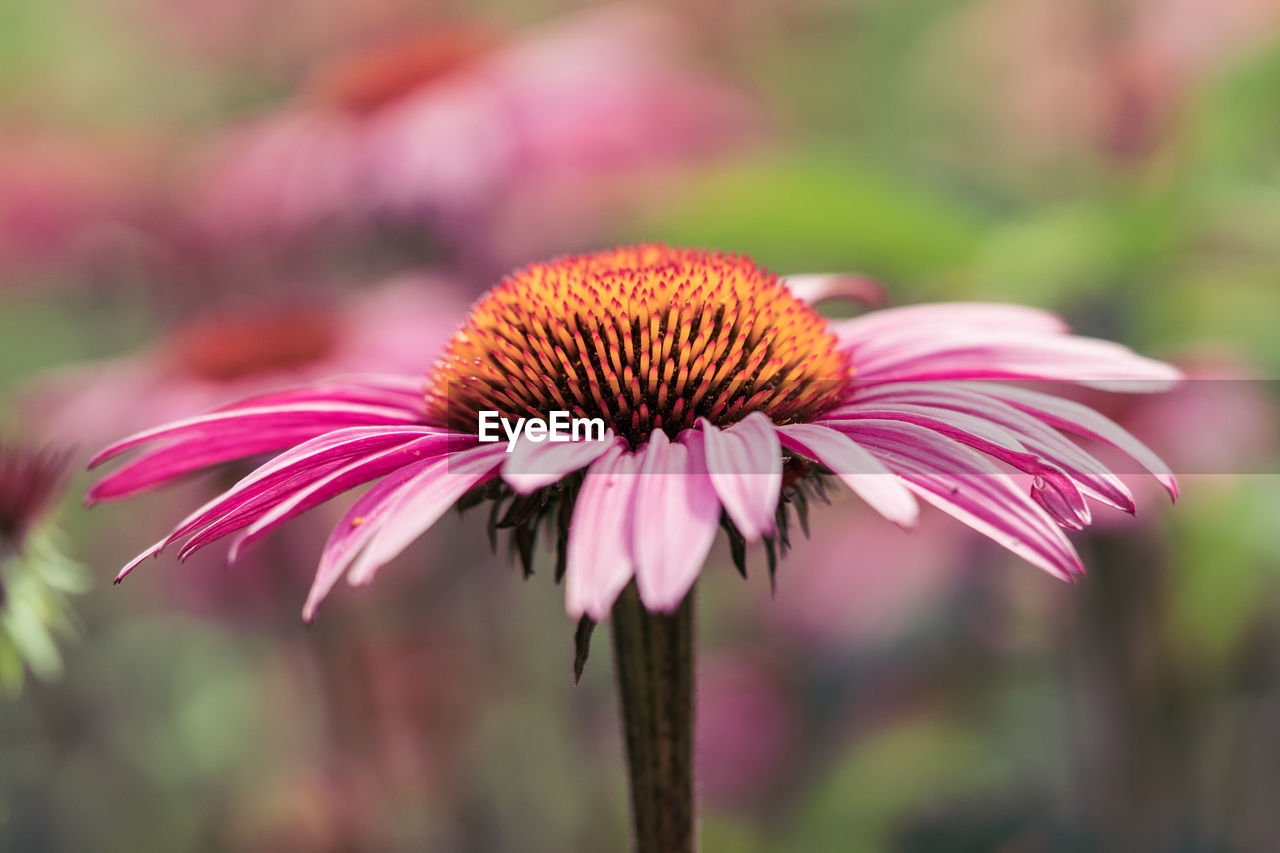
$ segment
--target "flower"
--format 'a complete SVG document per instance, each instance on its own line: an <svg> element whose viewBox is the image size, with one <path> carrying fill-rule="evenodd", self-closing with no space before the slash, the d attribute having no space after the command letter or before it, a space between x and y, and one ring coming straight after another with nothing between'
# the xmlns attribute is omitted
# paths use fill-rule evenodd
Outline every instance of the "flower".
<svg viewBox="0 0 1280 853"><path fill-rule="evenodd" d="M0 559L21 550L24 542L34 525L43 517L56 493L67 461L64 455L47 449L35 449L0 441Z"/></svg>
<svg viewBox="0 0 1280 853"><path fill-rule="evenodd" d="M36 381L27 401L41 427L64 440L91 439L104 442L154 423L192 415L251 396L349 371L408 371L435 357L446 343L465 304L449 280L427 273L410 273L342 302L284 297L256 305L205 310L154 345L130 356L60 369Z"/></svg>
<svg viewBox="0 0 1280 853"><path fill-rule="evenodd" d="M140 203L142 176L136 160L115 140L96 139L92 144L45 130L6 131L0 138L0 285L9 286L50 276L100 273L112 260L117 233L136 215Z"/></svg>
<svg viewBox="0 0 1280 853"><path fill-rule="evenodd" d="M743 256L647 244L533 264L509 276L478 301L429 377L367 377L275 394L132 435L97 454L93 466L148 444L148 452L101 480L89 495L98 500L133 494L202 467L255 454L284 451L193 514L122 570L119 577L183 537L183 555L237 530L232 559L290 518L359 484L378 479L337 524L326 546L303 615L308 619L341 576L362 585L456 503L463 508L491 499L493 527L509 529L527 569L540 528L557 537L557 578L564 576L568 614L599 621L632 580L649 611L673 611L690 591L720 526L726 529L740 569L744 543L764 541L771 561L786 543L791 512L804 522L808 496L834 475L887 519L907 528L916 522L919 496L1055 576L1069 580L1084 569L1063 529L1080 529L1092 520L1087 498L1133 513L1135 504L1125 484L1062 433L1076 434L1117 446L1145 465L1174 497L1177 483L1154 454L1108 419L1073 401L992 380L1042 380L1154 390L1177 380L1177 371L1114 343L1071 335L1060 318L1009 304L935 304L878 311L847 321L828 322L776 277ZM606 440L551 443L522 438L513 448L480 442L476 430L481 410L512 419L555 409L605 421ZM1025 488L1004 472L1009 468L1029 478Z"/></svg>
<svg viewBox="0 0 1280 853"><path fill-rule="evenodd" d="M83 591L85 583L83 568L63 555L48 521L49 509L61 486L68 456L64 452L0 441L0 691L14 697L22 688L24 666L46 679L59 675L63 664L54 639L54 633L74 633L74 619L66 602L66 594Z"/></svg>
<svg viewBox="0 0 1280 853"><path fill-rule="evenodd" d="M193 203L205 231L219 240L290 239L386 224L443 229L454 241L475 242L486 229L525 210L520 227L501 223L523 241L559 225L547 202L573 204L591 195L586 183L666 164L719 147L740 135L747 111L737 96L683 68L672 57L666 23L654 13L635 9L609 9L579 16L514 40L477 27L455 27L406 34L402 39L335 62L317 71L311 86L290 105L238 129L214 146L197 175Z"/></svg>

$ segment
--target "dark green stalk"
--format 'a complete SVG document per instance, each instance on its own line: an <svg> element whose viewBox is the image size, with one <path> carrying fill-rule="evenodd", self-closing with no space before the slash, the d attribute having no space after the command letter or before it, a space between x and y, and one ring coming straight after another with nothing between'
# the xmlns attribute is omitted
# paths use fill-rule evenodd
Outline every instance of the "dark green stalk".
<svg viewBox="0 0 1280 853"><path fill-rule="evenodd" d="M629 775L636 853L693 853L697 848L693 774L694 679L694 594L692 590L673 614L650 614L643 606L633 583L623 592L613 608L611 622L616 672Z"/></svg>

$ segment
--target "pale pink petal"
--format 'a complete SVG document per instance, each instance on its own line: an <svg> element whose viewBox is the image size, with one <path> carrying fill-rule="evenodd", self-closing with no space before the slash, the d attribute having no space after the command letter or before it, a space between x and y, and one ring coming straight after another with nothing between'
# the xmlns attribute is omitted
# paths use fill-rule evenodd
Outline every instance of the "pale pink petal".
<svg viewBox="0 0 1280 853"><path fill-rule="evenodd" d="M622 439L608 430L603 441L581 441L557 443L530 441L522 435L507 458L502 469L502 477L517 493L527 494L558 481L566 475L587 466L613 447L622 443Z"/></svg>
<svg viewBox="0 0 1280 853"><path fill-rule="evenodd" d="M706 470L702 455L678 443L672 444L662 430L655 430L640 455L640 472L636 486L632 550L635 558L637 587L642 601L650 611L671 611L677 608L695 581L715 538L720 516L720 504Z"/></svg>
<svg viewBox="0 0 1280 853"><path fill-rule="evenodd" d="M720 430L704 418L698 420L704 436L706 462L712 483L727 514L747 541L756 541L775 532L775 517L782 483L782 456L778 437L772 422L763 413L755 412L725 430Z"/></svg>
<svg viewBox="0 0 1280 853"><path fill-rule="evenodd" d="M365 546L378 531L389 509L403 491L413 488L416 480L425 471L441 464L440 460L433 458L411 464L393 472L375 484L359 498L333 529L323 550L319 566L303 609L303 618L309 622L314 617L316 609Z"/></svg>
<svg viewBox="0 0 1280 853"><path fill-rule="evenodd" d="M619 447L614 447L590 465L576 500L570 525L565 576L566 608L569 616L576 619L585 615L598 622L607 617L618 595L634 575L635 565L632 551L634 515L634 500L639 460Z"/></svg>
<svg viewBox="0 0 1280 853"><path fill-rule="evenodd" d="M480 446L444 457L418 475L411 486L400 491L384 516L379 528L350 570L349 580L354 586L369 583L378 569L398 555L414 540L433 525L461 497L472 488L493 476L501 464L505 451L501 446Z"/></svg>
<svg viewBox="0 0 1280 853"><path fill-rule="evenodd" d="M909 490L880 462L870 453L842 433L828 427L816 425L785 425L776 428L783 447L797 452L826 466L869 505L886 518L903 527L914 527L918 518L918 507Z"/></svg>
<svg viewBox="0 0 1280 853"><path fill-rule="evenodd" d="M933 303L880 310L854 319L834 322L831 326L841 347L849 348L883 340L895 341L937 333L951 333L958 329L969 329L993 332L1019 331L1030 334L1062 334L1070 331L1064 321L1052 313L1028 307L996 303Z"/></svg>
<svg viewBox="0 0 1280 853"><path fill-rule="evenodd" d="M1155 453L1113 421L1082 404L1027 389L983 384L970 386L997 397L1059 429L1103 442L1119 449L1139 463L1160 482L1172 498L1176 500L1178 493L1177 481L1168 467Z"/></svg>
<svg viewBox="0 0 1280 853"><path fill-rule="evenodd" d="M923 328L918 334L906 335L894 340L878 338L850 348L854 360L856 382L860 385L895 381L972 380L980 379L1065 381L1076 384L1138 392L1165 390L1181 378L1181 373L1168 364L1140 356L1121 345L1108 341L1076 336L964 329L931 331Z"/></svg>
<svg viewBox="0 0 1280 853"><path fill-rule="evenodd" d="M1087 496L1132 514L1135 509L1134 499L1127 486L1102 463L1039 419L990 394L983 393L982 386L968 387L960 383L898 383L857 390L854 398L860 403L908 402L919 405L953 410L984 418L1011 431L1026 449L1065 472ZM836 408L827 417L839 418L843 408Z"/></svg>
<svg viewBox="0 0 1280 853"><path fill-rule="evenodd" d="M1027 561L1067 581L1084 571L1079 557L1056 523L985 456L961 444L915 425L893 421L853 421L840 423L840 429L873 453L902 479L918 496L974 528Z"/></svg>
<svg viewBox="0 0 1280 853"><path fill-rule="evenodd" d="M931 430L967 445L1036 478L1034 487L1038 491L1051 490L1055 497L1041 495L1053 507L1058 508L1064 505L1070 508L1070 514L1061 519L1074 529L1089 521L1090 514L1083 495L1072 480L1050 460L1043 459L1028 451L1013 433L983 417L951 409L923 406L907 402L890 404L872 402L845 406L827 422L832 424L860 420L897 420Z"/></svg>

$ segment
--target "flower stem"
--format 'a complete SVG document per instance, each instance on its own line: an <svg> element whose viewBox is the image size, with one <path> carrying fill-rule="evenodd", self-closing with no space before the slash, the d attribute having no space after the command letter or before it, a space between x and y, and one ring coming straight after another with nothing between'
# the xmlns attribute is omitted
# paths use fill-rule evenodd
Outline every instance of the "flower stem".
<svg viewBox="0 0 1280 853"><path fill-rule="evenodd" d="M673 614L650 614L643 606L633 583L621 594L613 608L611 622L617 680L625 739L637 853L693 853L696 849L693 773L694 677L694 594L692 590Z"/></svg>

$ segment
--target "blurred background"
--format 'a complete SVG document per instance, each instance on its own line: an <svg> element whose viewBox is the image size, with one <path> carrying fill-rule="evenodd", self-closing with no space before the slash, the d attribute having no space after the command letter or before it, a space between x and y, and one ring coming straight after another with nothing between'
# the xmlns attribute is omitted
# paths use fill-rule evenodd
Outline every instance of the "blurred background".
<svg viewBox="0 0 1280 853"><path fill-rule="evenodd" d="M0 0L0 448L47 446L67 455L58 500L21 522L21 549L0 547L0 849L13 850L565 851L618 849L627 832L626 795L607 637L599 635L581 684L572 681L572 629L546 553L527 583L503 553L489 555L483 512L445 520L364 590L339 589L308 628L298 615L335 506L297 520L228 570L217 546L181 565L169 554L112 588L115 570L242 469L90 512L83 505L88 456L122 434L266 389L350 370L425 371L471 301L510 267L538 257L625 241L658 240L743 251L778 272L859 271L883 281L891 304L940 299L1010 300L1058 310L1081 332L1113 338L1207 379L1165 398L1093 401L1151 443L1184 478L1178 508L1141 482L1138 518L1107 518L1077 540L1091 577L1070 588L934 513L909 537L840 495L781 566L773 597L757 552L745 584L717 549L700 585L699 769L706 851L1262 851L1280 834L1280 482L1277 471L1276 399L1264 379L1280 372L1280 4L1274 0L714 0L595 7L553 2L389 0Z"/></svg>

